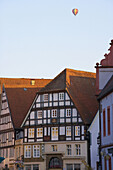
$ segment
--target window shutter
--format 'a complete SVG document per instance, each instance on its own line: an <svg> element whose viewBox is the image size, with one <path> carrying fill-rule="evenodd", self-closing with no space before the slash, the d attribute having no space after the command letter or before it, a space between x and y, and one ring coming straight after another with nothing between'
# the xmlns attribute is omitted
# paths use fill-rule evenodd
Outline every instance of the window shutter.
<svg viewBox="0 0 113 170"><path fill-rule="evenodd" d="M107 110L107 114L108 126L108 135L110 135L110 107L108 107Z"/></svg>

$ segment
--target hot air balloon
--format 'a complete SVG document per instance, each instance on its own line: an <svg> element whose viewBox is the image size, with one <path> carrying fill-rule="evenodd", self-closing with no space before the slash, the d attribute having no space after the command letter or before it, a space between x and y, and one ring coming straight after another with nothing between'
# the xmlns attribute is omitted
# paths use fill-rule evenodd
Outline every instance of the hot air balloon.
<svg viewBox="0 0 113 170"><path fill-rule="evenodd" d="M72 10L72 13L76 16L78 12L78 8L77 10L76 8Z"/></svg>

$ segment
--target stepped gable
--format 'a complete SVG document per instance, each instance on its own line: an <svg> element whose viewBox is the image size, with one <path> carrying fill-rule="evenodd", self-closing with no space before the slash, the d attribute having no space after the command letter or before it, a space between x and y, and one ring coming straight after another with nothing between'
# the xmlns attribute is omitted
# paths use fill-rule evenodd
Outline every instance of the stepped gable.
<svg viewBox="0 0 113 170"><path fill-rule="evenodd" d="M103 98L110 93L113 92L113 75L103 89L99 95L97 99L100 100L102 98Z"/></svg>
<svg viewBox="0 0 113 170"><path fill-rule="evenodd" d="M110 45L111 45L109 49L107 50L111 51L109 53L104 55L105 57L105 59L102 59L100 63L101 66L112 66L113 68L113 40L112 39Z"/></svg>
<svg viewBox="0 0 113 170"><path fill-rule="evenodd" d="M31 106L34 99L35 99L36 93L39 89L40 88L5 88L6 93L8 101L9 107L11 114L14 127L15 128L20 128L21 124L23 121Z"/></svg>
<svg viewBox="0 0 113 170"><path fill-rule="evenodd" d="M95 86L95 79L96 75L97 74L83 71L78 71L70 69L65 69L56 77L48 84L38 92L40 93L44 93L58 91L62 91L67 90L67 91L69 94L80 114L85 124L90 124L94 117L97 112L98 108L98 103L95 96L96 91Z"/></svg>

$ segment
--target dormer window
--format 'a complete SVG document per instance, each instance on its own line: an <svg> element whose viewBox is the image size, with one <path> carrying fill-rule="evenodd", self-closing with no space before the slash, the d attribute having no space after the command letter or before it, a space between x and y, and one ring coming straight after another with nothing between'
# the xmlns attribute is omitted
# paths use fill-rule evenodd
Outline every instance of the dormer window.
<svg viewBox="0 0 113 170"><path fill-rule="evenodd" d="M64 100L64 93L59 93L59 100Z"/></svg>
<svg viewBox="0 0 113 170"><path fill-rule="evenodd" d="M35 85L35 80L31 80L31 85Z"/></svg>
<svg viewBox="0 0 113 170"><path fill-rule="evenodd" d="M48 101L48 94L44 94L44 102Z"/></svg>

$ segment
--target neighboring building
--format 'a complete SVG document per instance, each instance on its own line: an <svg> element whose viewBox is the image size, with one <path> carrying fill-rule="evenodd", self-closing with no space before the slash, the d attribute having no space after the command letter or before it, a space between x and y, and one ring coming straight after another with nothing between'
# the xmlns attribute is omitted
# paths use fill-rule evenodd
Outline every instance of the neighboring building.
<svg viewBox="0 0 113 170"><path fill-rule="evenodd" d="M81 71L77 71L69 69L65 69L56 77L48 84L38 92L36 97L32 104L32 106L28 112L21 126L24 131L23 141L24 153L24 166L25 170L29 169L34 170L36 166L40 170L64 170L72 170L76 169L81 170L85 169L84 161L88 164L90 160L90 155L88 143L85 137L88 128L96 114L98 110L98 105L95 94L95 74L93 73Z"/></svg>
<svg viewBox="0 0 113 170"><path fill-rule="evenodd" d="M91 166L93 170L98 170L99 166L99 147L98 143L99 131L99 111L98 111L90 126L88 130L90 133L90 152Z"/></svg>
<svg viewBox="0 0 113 170"><path fill-rule="evenodd" d="M101 159L100 159L102 166L102 170L108 170L106 169L112 170L113 168L113 39L110 44L111 46L109 50L110 52L109 54L105 54L105 59L101 60L100 65L97 62L96 69L97 80L96 82L97 92L100 108L99 118L100 118L100 148Z"/></svg>
<svg viewBox="0 0 113 170"><path fill-rule="evenodd" d="M17 145L16 148L21 146L20 145L24 142L21 141L19 145L17 141L15 143L15 139L22 138L23 138L23 132L19 133L20 129L20 126L28 111L29 110L33 100L34 100L36 93L42 87L49 82L50 82L50 80L38 79L33 80L33 83L31 79L5 79L1 78L1 82L7 86L5 87L11 87L9 88L2 87L1 103L0 122L0 156L5 157L5 159L1 165L0 166L4 168L6 164L11 169L9 170L13 170L16 164L15 165L15 161L17 161L17 157L15 158L16 155L14 150L15 148L15 144ZM23 153L22 149L22 145L20 150L19 148L19 152ZM21 157L18 159L22 159L23 157L18 156Z"/></svg>

